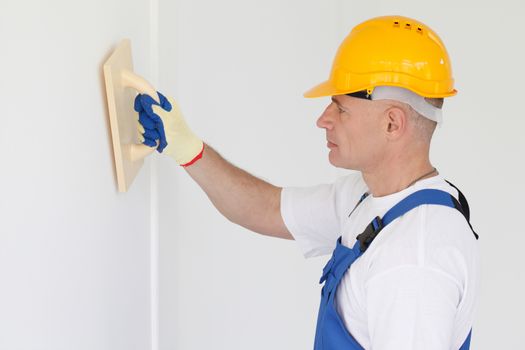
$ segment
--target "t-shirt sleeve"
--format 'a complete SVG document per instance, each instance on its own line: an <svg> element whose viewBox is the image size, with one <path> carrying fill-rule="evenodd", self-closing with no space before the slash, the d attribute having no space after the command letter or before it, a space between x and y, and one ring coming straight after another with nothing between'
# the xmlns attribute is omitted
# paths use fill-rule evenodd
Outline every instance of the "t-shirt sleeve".
<svg viewBox="0 0 525 350"><path fill-rule="evenodd" d="M461 293L458 282L439 271L424 267L412 265L398 267L370 280L366 288L367 308L371 348L379 350L394 349L450 349L453 336L453 328L457 305L460 300Z"/></svg>
<svg viewBox="0 0 525 350"><path fill-rule="evenodd" d="M281 214L286 226L294 238L305 257L313 257L332 253L337 239L341 234L342 218L346 218L347 212L352 202L356 203L363 188L361 176L353 174L340 178L334 184L324 184L311 187L284 187L281 193Z"/></svg>
<svg viewBox="0 0 525 350"><path fill-rule="evenodd" d="M397 264L391 259L393 255L391 251L382 250L374 261L374 267L379 270L365 284L366 305L371 345L372 349L458 349L462 343L457 344L457 339L464 341L472 325L462 322L460 328L454 327L457 322L458 308L472 309L472 303L464 303L473 299L470 295L476 291L475 283L470 282L476 279L468 276L477 275L477 246L476 241L466 221L460 213L445 207L429 207L420 210L426 219L420 221L420 229L412 231L417 232L413 244L405 243L407 250L403 255L414 255L414 263L404 263L401 258ZM399 244L395 250L403 250ZM381 271L382 266L391 266Z"/></svg>

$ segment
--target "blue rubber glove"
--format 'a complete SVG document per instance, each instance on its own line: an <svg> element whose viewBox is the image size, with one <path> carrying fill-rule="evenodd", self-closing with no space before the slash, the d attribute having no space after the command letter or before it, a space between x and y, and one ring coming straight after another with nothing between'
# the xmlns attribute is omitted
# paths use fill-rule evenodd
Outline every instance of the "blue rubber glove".
<svg viewBox="0 0 525 350"><path fill-rule="evenodd" d="M138 94L135 99L134 104L134 108L139 114L139 122L142 128L143 143L150 147L155 147L157 144L157 140L159 140L159 145L157 146L157 150L160 154L168 144L166 138L162 119L152 110L152 105L156 105L167 111L171 111L172 107L170 103L166 98L166 97L159 92L157 92L160 102L160 104L155 101L151 96L144 94Z"/></svg>

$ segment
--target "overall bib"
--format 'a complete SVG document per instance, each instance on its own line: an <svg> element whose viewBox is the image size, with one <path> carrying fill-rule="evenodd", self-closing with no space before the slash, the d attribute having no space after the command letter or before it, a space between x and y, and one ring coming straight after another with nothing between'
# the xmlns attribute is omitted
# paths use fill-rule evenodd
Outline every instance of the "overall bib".
<svg viewBox="0 0 525 350"><path fill-rule="evenodd" d="M370 223L362 234L358 235L353 247L349 248L341 244L341 237L338 238L336 247L331 258L324 268L320 283L325 282L321 292L321 300L317 323L314 350L363 350L362 346L357 342L346 328L335 307L335 297L337 288L343 276L348 270L354 261L362 255L377 235L385 226L412 209L424 204L441 205L459 210L465 217L470 227L468 202L459 190L459 202L447 192L433 189L424 189L411 194L394 206L381 218L377 217ZM460 350L468 350L470 345L471 331L470 331ZM365 193L361 198L356 207L369 195ZM477 240L479 236L472 230Z"/></svg>

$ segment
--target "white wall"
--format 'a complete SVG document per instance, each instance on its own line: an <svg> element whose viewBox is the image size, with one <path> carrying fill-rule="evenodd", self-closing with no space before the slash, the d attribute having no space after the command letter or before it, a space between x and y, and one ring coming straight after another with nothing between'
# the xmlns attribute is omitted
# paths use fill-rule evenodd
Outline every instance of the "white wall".
<svg viewBox="0 0 525 350"><path fill-rule="evenodd" d="M132 38L136 70L147 76L149 72L150 43L149 0L25 1L3 0L0 4L0 31L2 47L0 57L0 98L2 107L0 133L0 282L0 349L107 350L149 349L151 341L150 320L150 190L149 168L143 170L128 193L117 194L102 71L102 64L116 44L124 37Z"/></svg>
<svg viewBox="0 0 525 350"><path fill-rule="evenodd" d="M479 233L483 260L483 287L472 345L474 349L518 348L521 321L518 317L525 312L525 286L521 269L524 262L520 247L525 243L524 230L519 223L525 189L523 183L525 142L521 134L525 126L520 98L524 70L525 54L520 38L525 34L521 20L525 7L517 1L379 1L245 1L240 0L214 1L161 1L161 41L159 89L177 98L193 130L236 165L278 185L306 185L329 181L346 172L331 168L327 161L323 132L315 128L315 121L327 100L306 100L301 96L304 91L327 77L335 49L354 25L370 17L386 14L401 14L417 18L433 27L440 35L449 49L459 94L446 102L444 125L436 132L431 159L443 175L463 189L472 206L472 222ZM219 215L201 191L181 169L168 159L159 159L160 205L160 293L160 349L309 349L312 345L319 294L318 277L327 257L305 261L292 242L258 236L230 223Z"/></svg>
<svg viewBox="0 0 525 350"><path fill-rule="evenodd" d="M337 7L335 2L302 1L252 1L228 0L219 2L193 1L161 2L160 88L177 98L191 127L229 160L251 172L279 185L311 184L332 179L335 171L326 165L326 153L321 145L325 137L314 128L317 113L322 110L324 101L305 101L302 92L325 76L332 57L318 53L334 51L338 44L335 21ZM294 243L258 236L230 223L218 214L201 191L182 170L169 159L159 159L160 200L161 292L160 304L161 328L160 333L161 349L305 349L311 347L315 325L311 321L318 303L318 276L323 260L305 262Z"/></svg>

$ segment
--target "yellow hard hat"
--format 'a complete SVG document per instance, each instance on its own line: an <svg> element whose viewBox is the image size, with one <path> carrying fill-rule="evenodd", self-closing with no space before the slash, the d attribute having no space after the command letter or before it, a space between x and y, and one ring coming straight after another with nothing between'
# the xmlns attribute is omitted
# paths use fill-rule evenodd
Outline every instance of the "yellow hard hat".
<svg viewBox="0 0 525 350"><path fill-rule="evenodd" d="M362 91L366 91L371 94L375 86L395 86L408 89L423 97L436 98L454 96L457 92L453 87L454 81L449 56L443 43L436 33L423 23L410 18L399 16L383 16L368 20L354 27L350 33L341 44L335 57L329 79L306 92L304 97L317 97L339 95Z"/></svg>

